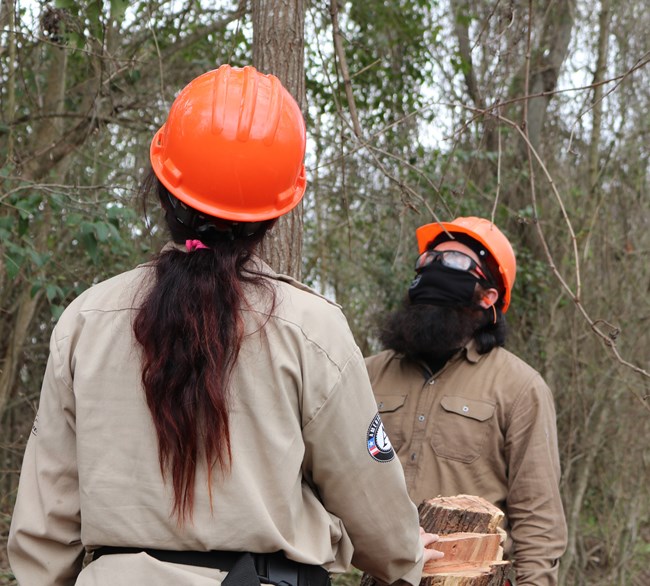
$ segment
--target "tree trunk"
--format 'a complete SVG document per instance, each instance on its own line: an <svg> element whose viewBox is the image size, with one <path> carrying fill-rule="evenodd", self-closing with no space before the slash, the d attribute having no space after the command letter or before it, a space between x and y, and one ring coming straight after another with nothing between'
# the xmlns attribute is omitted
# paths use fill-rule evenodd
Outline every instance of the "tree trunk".
<svg viewBox="0 0 650 586"><path fill-rule="evenodd" d="M472 8L468 0L450 0L450 6L453 14L454 30L458 44L459 55L463 63L463 75L467 91L475 107L482 110L486 107L485 99L481 94L473 63L472 50L469 34L469 20L467 16ZM484 140L486 149L492 152L497 150L497 140L496 127L494 118L485 116L482 121L485 139Z"/></svg>
<svg viewBox="0 0 650 586"><path fill-rule="evenodd" d="M260 72L275 74L304 110L305 92L304 61L304 0L253 0L252 5L253 35L253 64ZM303 223L302 204L289 213L280 218L264 242L261 251L262 256L276 271L290 275L299 280L301 276Z"/></svg>
<svg viewBox="0 0 650 586"><path fill-rule="evenodd" d="M30 147L32 157L23 164L22 174L23 178L36 181L44 177L62 157L55 157L52 152L64 142L62 134L63 130L63 118L56 117L64 112L66 84L67 49L63 46L53 46L50 51L50 62L44 91L42 97L43 102L42 113L46 116L37 124ZM73 146L66 146L66 154L72 150Z"/></svg>
<svg viewBox="0 0 650 586"><path fill-rule="evenodd" d="M594 73L593 84L595 84L592 102L592 128L589 149L589 172L591 195L595 194L600 175L600 151L603 104L603 82L607 68L610 27L611 18L608 0L602 0L599 21L599 32L598 49L596 69Z"/></svg>
<svg viewBox="0 0 650 586"><path fill-rule="evenodd" d="M539 46L532 50L530 76L528 82L527 95L533 95L555 91L561 68L567 55L574 20L575 0L549 0ZM529 99L526 123L529 139L533 147L538 150L541 143L541 136L551 95L543 96Z"/></svg>
<svg viewBox="0 0 650 586"><path fill-rule="evenodd" d="M11 395L23 354L23 347L39 303L42 296L42 291L38 291L35 295L31 296L31 287L30 283L23 283L24 289L17 303L16 316L12 324L11 337L6 346L2 362L2 370L0 374L0 419L3 415L5 407Z"/></svg>
<svg viewBox="0 0 650 586"><path fill-rule="evenodd" d="M580 517L587 494L593 468L597 457L600 453L600 447L605 441L605 433L610 414L612 397L601 403L597 421L593 429L588 432L588 440L583 447L580 463L576 467L572 475L575 485L567 510L568 540L566 553L564 555L560 566L559 579L559 584L565 584L573 564L577 562L580 524Z"/></svg>

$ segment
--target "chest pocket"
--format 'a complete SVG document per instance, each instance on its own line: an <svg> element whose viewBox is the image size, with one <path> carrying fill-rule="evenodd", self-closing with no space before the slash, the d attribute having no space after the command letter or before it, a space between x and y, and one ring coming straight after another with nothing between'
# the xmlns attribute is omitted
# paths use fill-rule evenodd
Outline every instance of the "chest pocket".
<svg viewBox="0 0 650 586"><path fill-rule="evenodd" d="M396 453L404 442L404 435L403 431L405 415L405 410L404 406L408 395L383 395L376 397L378 410L386 432Z"/></svg>
<svg viewBox="0 0 650 586"><path fill-rule="evenodd" d="M431 437L431 444L433 449L438 456L467 463L475 461L480 455L491 427L491 421L494 417L495 405L487 402L468 399L463 397L446 395L442 399L434 421Z"/></svg>

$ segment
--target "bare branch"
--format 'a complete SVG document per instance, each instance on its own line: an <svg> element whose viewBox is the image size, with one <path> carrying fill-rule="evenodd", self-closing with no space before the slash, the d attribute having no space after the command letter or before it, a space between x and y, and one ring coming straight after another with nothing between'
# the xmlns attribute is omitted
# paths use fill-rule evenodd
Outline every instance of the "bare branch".
<svg viewBox="0 0 650 586"><path fill-rule="evenodd" d="M338 22L338 4L337 0L330 0L330 13L332 22L334 47L343 79L349 110L354 132L357 138L361 138L362 132L357 113L351 81L341 35Z"/></svg>

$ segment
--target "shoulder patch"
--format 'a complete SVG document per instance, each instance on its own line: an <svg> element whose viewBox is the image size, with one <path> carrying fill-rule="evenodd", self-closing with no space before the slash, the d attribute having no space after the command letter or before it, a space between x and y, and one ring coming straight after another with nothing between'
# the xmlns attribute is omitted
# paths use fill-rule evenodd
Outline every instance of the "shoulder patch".
<svg viewBox="0 0 650 586"><path fill-rule="evenodd" d="M385 431L384 427L378 412L373 419L367 431L367 448L370 455L373 459L379 462L388 462L394 459L395 453L389 438Z"/></svg>

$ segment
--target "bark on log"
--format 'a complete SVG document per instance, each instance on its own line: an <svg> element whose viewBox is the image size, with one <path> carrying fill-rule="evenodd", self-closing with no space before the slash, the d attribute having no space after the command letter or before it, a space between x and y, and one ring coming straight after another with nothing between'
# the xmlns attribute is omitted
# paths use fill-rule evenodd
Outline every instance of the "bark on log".
<svg viewBox="0 0 650 586"><path fill-rule="evenodd" d="M464 532L469 533L483 533L492 534L497 533L497 529L504 516L503 512L499 509L480 497L469 495L458 495L453 497L439 497L423 501L418 508L421 526L428 532L432 533L443 534Z"/></svg>

